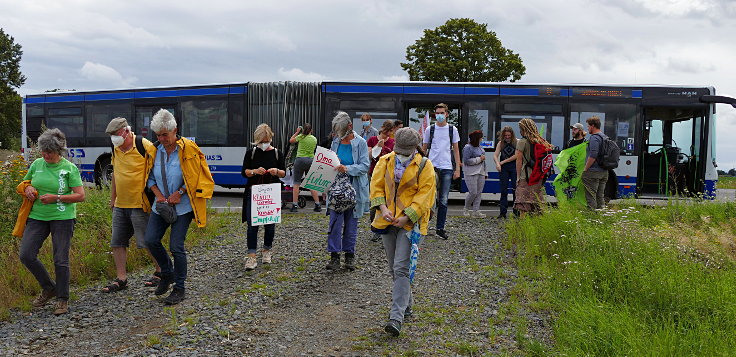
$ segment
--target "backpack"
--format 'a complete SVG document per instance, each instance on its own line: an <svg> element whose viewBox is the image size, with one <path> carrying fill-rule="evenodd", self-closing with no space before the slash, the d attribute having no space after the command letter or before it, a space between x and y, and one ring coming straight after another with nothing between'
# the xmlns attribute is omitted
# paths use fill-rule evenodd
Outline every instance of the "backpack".
<svg viewBox="0 0 736 357"><path fill-rule="evenodd" d="M448 124L449 126L449 131L450 153L453 169L454 169L456 164L455 162L455 158L452 152L453 136L454 131L453 126ZM434 135L435 128L435 124L434 124L430 126L430 136L426 152L426 156L429 157L432 146Z"/></svg>
<svg viewBox="0 0 736 357"><path fill-rule="evenodd" d="M534 185L540 182L545 182L549 176L553 173L552 167L554 162L551 150L547 149L544 145L530 142L530 154L531 158L527 162L525 166L533 170L529 176L528 170L525 170L528 185Z"/></svg>
<svg viewBox="0 0 736 357"><path fill-rule="evenodd" d="M334 181L327 192L329 203L329 209L333 210L338 213L341 213L355 207L356 205L356 189L352 186L350 176L346 173L338 173Z"/></svg>
<svg viewBox="0 0 736 357"><path fill-rule="evenodd" d="M620 149L616 143L609 138L604 138L599 135L602 139L597 159L596 160L597 164L602 168L607 170L614 169L618 168L620 153Z"/></svg>
<svg viewBox="0 0 736 357"><path fill-rule="evenodd" d="M143 157L147 159L149 155L146 151L143 142L143 136L135 135L135 146L139 154ZM152 208L156 200L155 194L153 192L146 184L144 188L144 192ZM111 151L113 158L115 155L115 147L111 144ZM157 140L153 145L157 147L159 142Z"/></svg>

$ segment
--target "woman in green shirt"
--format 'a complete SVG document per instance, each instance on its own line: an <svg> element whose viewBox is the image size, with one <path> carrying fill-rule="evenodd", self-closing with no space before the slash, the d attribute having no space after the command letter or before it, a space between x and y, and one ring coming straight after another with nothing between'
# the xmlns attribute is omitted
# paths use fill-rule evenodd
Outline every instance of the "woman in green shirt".
<svg viewBox="0 0 736 357"><path fill-rule="evenodd" d="M290 143L298 143L297 150L297 155L293 167L293 198L291 212L297 212L297 205L299 194L299 189L303 176L307 174L311 166L317 144L317 140L315 136L311 135L312 128L311 124L307 123L302 127L298 127L296 131L289 140ZM321 208L318 192L314 190L310 190L313 199L315 203L314 211L319 212Z"/></svg>
<svg viewBox="0 0 736 357"><path fill-rule="evenodd" d="M68 313L69 283L70 279L69 258L70 245L76 219L76 203L84 201L85 195L78 167L63 157L66 153L66 136L58 129L49 129L39 136L37 144L43 156L32 163L24 180L30 180L30 185L25 188L25 196L34 202L27 220L20 246L19 256L21 261L37 280L42 289L41 293L32 303L33 307L43 307L51 298L56 297L55 315ZM52 238L54 264L56 281L54 282L38 257L38 252L50 233Z"/></svg>

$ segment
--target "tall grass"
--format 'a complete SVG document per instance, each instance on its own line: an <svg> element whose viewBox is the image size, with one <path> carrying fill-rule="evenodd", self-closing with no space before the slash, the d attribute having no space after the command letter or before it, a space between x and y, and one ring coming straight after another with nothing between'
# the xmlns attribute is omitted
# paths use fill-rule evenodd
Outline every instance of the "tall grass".
<svg viewBox="0 0 736 357"><path fill-rule="evenodd" d="M552 209L541 216L522 219L508 224L509 242L517 247L520 279L532 279L536 285L535 291L545 291L537 298L553 307L555 341L554 352L563 355L645 355L652 356L707 355L731 355L736 347L736 243L736 203L695 202L691 203L672 203L665 207L647 208L629 204L597 212L582 211L571 207Z"/></svg>
<svg viewBox="0 0 736 357"><path fill-rule="evenodd" d="M736 189L736 177L730 176L718 176L717 188L722 189Z"/></svg>
<svg viewBox="0 0 736 357"><path fill-rule="evenodd" d="M104 281L116 276L110 247L111 227L111 211L109 207L110 189L98 189L86 187L86 201L77 204L77 220L70 250L71 276L72 284L82 285L97 284L101 287ZM11 233L21 201L21 196L15 193L15 187L25 173L25 162L19 158L11 164L5 166L0 174L0 195L4 203L0 207L0 220L6 223L0 224L0 319L7 318L10 308L18 307L29 310L31 297L41 291L34 278L20 262L18 256L20 238L12 237ZM209 211L208 224L205 229L199 229L193 223L186 238L186 246L191 247L217 236L218 231L236 218L226 214L214 215ZM135 242L131 238L127 268L131 271L149 266L151 262L144 250L135 248ZM39 254L39 258L53 276L53 260L50 237L44 244ZM164 245L168 246L168 233Z"/></svg>

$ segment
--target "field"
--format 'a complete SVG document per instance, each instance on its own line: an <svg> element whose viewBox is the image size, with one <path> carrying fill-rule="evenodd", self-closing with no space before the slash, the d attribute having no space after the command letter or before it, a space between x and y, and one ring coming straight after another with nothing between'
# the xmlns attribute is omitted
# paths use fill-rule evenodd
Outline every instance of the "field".
<svg viewBox="0 0 736 357"><path fill-rule="evenodd" d="M736 177L732 176L719 176L718 179L717 188L722 189L736 189Z"/></svg>

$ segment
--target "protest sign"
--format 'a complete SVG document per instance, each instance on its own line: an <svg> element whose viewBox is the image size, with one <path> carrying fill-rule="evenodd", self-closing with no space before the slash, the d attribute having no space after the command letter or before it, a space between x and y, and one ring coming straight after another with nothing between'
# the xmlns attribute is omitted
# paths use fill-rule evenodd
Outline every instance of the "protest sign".
<svg viewBox="0 0 736 357"><path fill-rule="evenodd" d="M254 185L251 188L251 225L256 226L261 225L272 224L281 222L281 185L278 183Z"/></svg>
<svg viewBox="0 0 736 357"><path fill-rule="evenodd" d="M302 183L302 187L320 192L326 192L327 190L335 180L337 174L336 167L340 165L340 162L336 154L330 150L318 146L315 153L310 169Z"/></svg>

